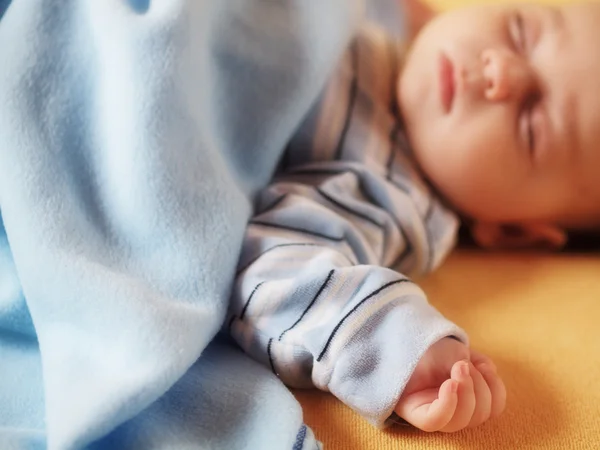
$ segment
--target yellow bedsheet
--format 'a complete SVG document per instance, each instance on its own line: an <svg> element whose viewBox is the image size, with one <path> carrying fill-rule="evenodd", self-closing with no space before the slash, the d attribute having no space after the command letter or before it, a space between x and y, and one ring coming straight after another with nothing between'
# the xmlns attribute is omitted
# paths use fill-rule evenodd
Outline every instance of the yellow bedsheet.
<svg viewBox="0 0 600 450"><path fill-rule="evenodd" d="M504 449L526 450L531 449L557 450L580 449L600 450L600 257L575 255L496 254L463 251L457 253L436 273L420 282L438 309L468 331L473 346L493 357L506 384L508 393L507 408L503 416L478 428L450 435L423 433L410 428L402 428L385 431L376 430L352 411L328 394L311 391L294 392L305 410L305 419L328 450L378 449L458 449L481 450ZM431 2L439 8L448 8L486 0L438 0ZM545 3L560 3L561 0L550 1Z"/></svg>
<svg viewBox="0 0 600 450"><path fill-rule="evenodd" d="M434 304L448 317L464 327L469 333L473 346L493 357L507 385L508 399L506 412L501 417L478 428L450 435L421 433L412 429L377 430L330 395L318 392L295 392L305 410L305 419L328 449L474 449L478 450L497 449L600 449L600 257L571 255L504 255L462 251L454 255L441 270L421 282Z"/></svg>

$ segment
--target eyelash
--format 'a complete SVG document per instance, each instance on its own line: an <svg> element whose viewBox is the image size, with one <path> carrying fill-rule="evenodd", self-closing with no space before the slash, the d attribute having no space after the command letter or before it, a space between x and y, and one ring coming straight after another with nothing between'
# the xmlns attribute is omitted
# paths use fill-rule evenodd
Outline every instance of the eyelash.
<svg viewBox="0 0 600 450"><path fill-rule="evenodd" d="M523 54L527 51L527 40L525 26L525 20L522 13L516 11L511 20L512 22L510 26L509 31L512 43L516 51ZM539 99L535 96L530 95L526 98L523 106L521 110L522 114L526 114L526 118L527 122L526 127L527 141L528 147L531 152L535 151L536 141L536 137L534 128L532 122L532 115L535 105Z"/></svg>
<svg viewBox="0 0 600 450"><path fill-rule="evenodd" d="M526 108L527 120L527 141L528 147L531 152L534 152L536 147L536 137L534 128L532 123L533 105Z"/></svg>
<svg viewBox="0 0 600 450"><path fill-rule="evenodd" d="M526 43L525 26L525 22L523 16L520 12L515 12L514 19L517 33L517 37L516 42L513 36L513 40L514 44L517 50L523 53L526 51L527 41Z"/></svg>

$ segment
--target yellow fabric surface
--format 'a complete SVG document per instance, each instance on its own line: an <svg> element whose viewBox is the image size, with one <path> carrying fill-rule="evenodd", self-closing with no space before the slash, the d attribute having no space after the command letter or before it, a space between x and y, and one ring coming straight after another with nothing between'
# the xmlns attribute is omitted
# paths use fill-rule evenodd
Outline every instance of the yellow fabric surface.
<svg viewBox="0 0 600 450"><path fill-rule="evenodd" d="M571 449L600 449L600 257L574 255L495 254L461 251L451 257L439 271L420 281L435 307L468 331L473 346L493 357L507 386L508 398L506 411L502 416L477 428L453 434L428 434L409 428L397 428L385 431L377 430L336 399L325 393L310 391L294 392L305 410L305 420L328 450L375 449L379 450L396 449L524 449L566 450Z"/></svg>

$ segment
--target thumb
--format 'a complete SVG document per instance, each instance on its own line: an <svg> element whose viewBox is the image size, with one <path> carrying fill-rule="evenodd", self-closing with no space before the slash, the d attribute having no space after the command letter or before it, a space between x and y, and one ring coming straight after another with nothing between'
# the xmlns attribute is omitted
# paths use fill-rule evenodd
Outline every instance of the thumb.
<svg viewBox="0 0 600 450"><path fill-rule="evenodd" d="M401 398L395 409L395 413L412 425L424 431L430 432L442 430L452 419L458 404L458 383L454 380L448 379L438 388L431 388L416 392Z"/></svg>

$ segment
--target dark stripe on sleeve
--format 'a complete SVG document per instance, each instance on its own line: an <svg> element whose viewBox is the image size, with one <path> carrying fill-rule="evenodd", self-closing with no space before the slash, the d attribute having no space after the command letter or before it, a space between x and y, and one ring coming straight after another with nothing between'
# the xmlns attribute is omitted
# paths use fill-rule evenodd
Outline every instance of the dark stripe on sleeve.
<svg viewBox="0 0 600 450"><path fill-rule="evenodd" d="M275 374L277 377L278 375L275 369L274 362L272 356L271 349L273 341L273 338L271 338L268 343L267 350L268 357L271 369L274 375Z"/></svg>
<svg viewBox="0 0 600 450"><path fill-rule="evenodd" d="M245 304L242 311L240 315L240 320L243 320L244 318L249 305L250 304L253 297L257 291L265 282L263 281L256 285Z"/></svg>
<svg viewBox="0 0 600 450"><path fill-rule="evenodd" d="M312 243L288 243L286 244L282 244L276 245L266 250L262 253L257 256L253 259L247 264L243 267L237 271L236 276L238 276L246 270L259 259L266 254L274 250L281 248L297 246L300 247L322 247L331 248L320 244ZM340 254L346 258L349 263L353 266L357 264L356 262L352 261L349 257L344 254L340 252Z"/></svg>
<svg viewBox="0 0 600 450"><path fill-rule="evenodd" d="M405 230L400 229L405 245L405 249L404 250L398 257L390 267L393 268L397 268L412 252L412 245L410 241L408 239L404 231Z"/></svg>
<svg viewBox="0 0 600 450"><path fill-rule="evenodd" d="M387 172L387 180L391 182L392 178L392 174L393 164L395 159L396 153L398 150L396 144L397 136L400 130L398 123L396 122L393 127L389 137L390 143L390 154L388 160L386 164Z"/></svg>
<svg viewBox="0 0 600 450"><path fill-rule="evenodd" d="M389 57L391 62L390 86L392 86L392 93L390 103L390 110L393 115L396 119L400 118L400 113L397 99L398 95L396 90L397 86L398 77L400 73L399 68L399 58L398 54L400 50L393 40L387 40Z"/></svg>
<svg viewBox="0 0 600 450"><path fill-rule="evenodd" d="M235 320L235 316L236 315L232 316L228 324L228 330L232 331L231 330L231 329Z"/></svg>
<svg viewBox="0 0 600 450"><path fill-rule="evenodd" d="M289 173L293 175L306 176L331 175L341 175L347 173L351 173L356 176L359 182L359 187L363 196L371 203L375 205L379 205L365 190L363 184L361 171L353 167L346 166L341 168L324 168L316 167L304 168L291 171ZM405 188L392 181L391 182L393 185L407 195L409 195L409 191Z"/></svg>
<svg viewBox="0 0 600 450"><path fill-rule="evenodd" d="M432 271L434 255L433 237L431 232L429 223L431 219L433 213L434 207L434 202L432 197L430 195L429 203L424 220L424 227L426 232L428 243L428 258L426 270L428 272Z"/></svg>
<svg viewBox="0 0 600 450"><path fill-rule="evenodd" d="M315 303L329 283L332 278L334 274L334 270L331 270L327 277L310 303L295 323L287 329L283 331L279 337L279 341L281 341L284 335L298 325L302 320Z"/></svg>
<svg viewBox="0 0 600 450"><path fill-rule="evenodd" d="M372 218L360 212L356 211L352 209L348 206L335 199L328 194L324 192L321 188L316 188L318 193L325 199L339 208L368 222L378 227L379 228L383 228L383 225L379 223Z"/></svg>
<svg viewBox="0 0 600 450"><path fill-rule="evenodd" d="M351 49L352 66L353 76L350 87L345 121L335 153L335 159L341 159L346 138L350 125L358 90L358 43L355 41Z"/></svg>
<svg viewBox="0 0 600 450"><path fill-rule="evenodd" d="M400 233L406 245L406 249L391 267L395 267L400 262L410 253L412 252L412 246L406 235L403 227L397 217L382 206L364 189L361 172L355 168L349 167L344 167L339 169L314 167L312 168L304 168L295 170L291 173L294 175L307 176L313 176L321 174L332 175L339 175L347 173L350 173L357 177L359 190L363 196L369 203L378 207L386 211L389 216L391 217ZM393 186L401 191L406 195L410 195L408 191L393 180L389 180Z"/></svg>
<svg viewBox="0 0 600 450"><path fill-rule="evenodd" d="M344 237L338 237L326 235L321 233L310 230L279 224L272 223L263 221L257 221L253 220L249 223L255 225L273 228L305 234L335 242L339 242L343 241Z"/></svg>
<svg viewBox="0 0 600 450"><path fill-rule="evenodd" d="M359 302L355 307L343 317L333 330L326 343L322 351L318 357L316 362L320 362L325 355L333 339L344 322L362 306L366 301L380 293L386 289L397 284L406 283L411 281L407 279L398 279L400 280L393 281L386 284L370 294Z"/></svg>
<svg viewBox="0 0 600 450"><path fill-rule="evenodd" d="M307 432L307 426L303 424L299 432L298 433L292 450L303 450Z"/></svg>
<svg viewBox="0 0 600 450"><path fill-rule="evenodd" d="M351 167L345 167L338 169L314 167L312 168L304 168L299 170L295 170L291 173L294 175L305 176L328 175L341 175L349 173L355 176L358 181L358 187L362 196L370 203L374 205L379 206L377 202L364 188L361 171Z"/></svg>
<svg viewBox="0 0 600 450"><path fill-rule="evenodd" d="M287 194L283 194L274 201L269 205L262 209L256 211L255 215L258 215L263 214L272 210L279 206L287 196Z"/></svg>

